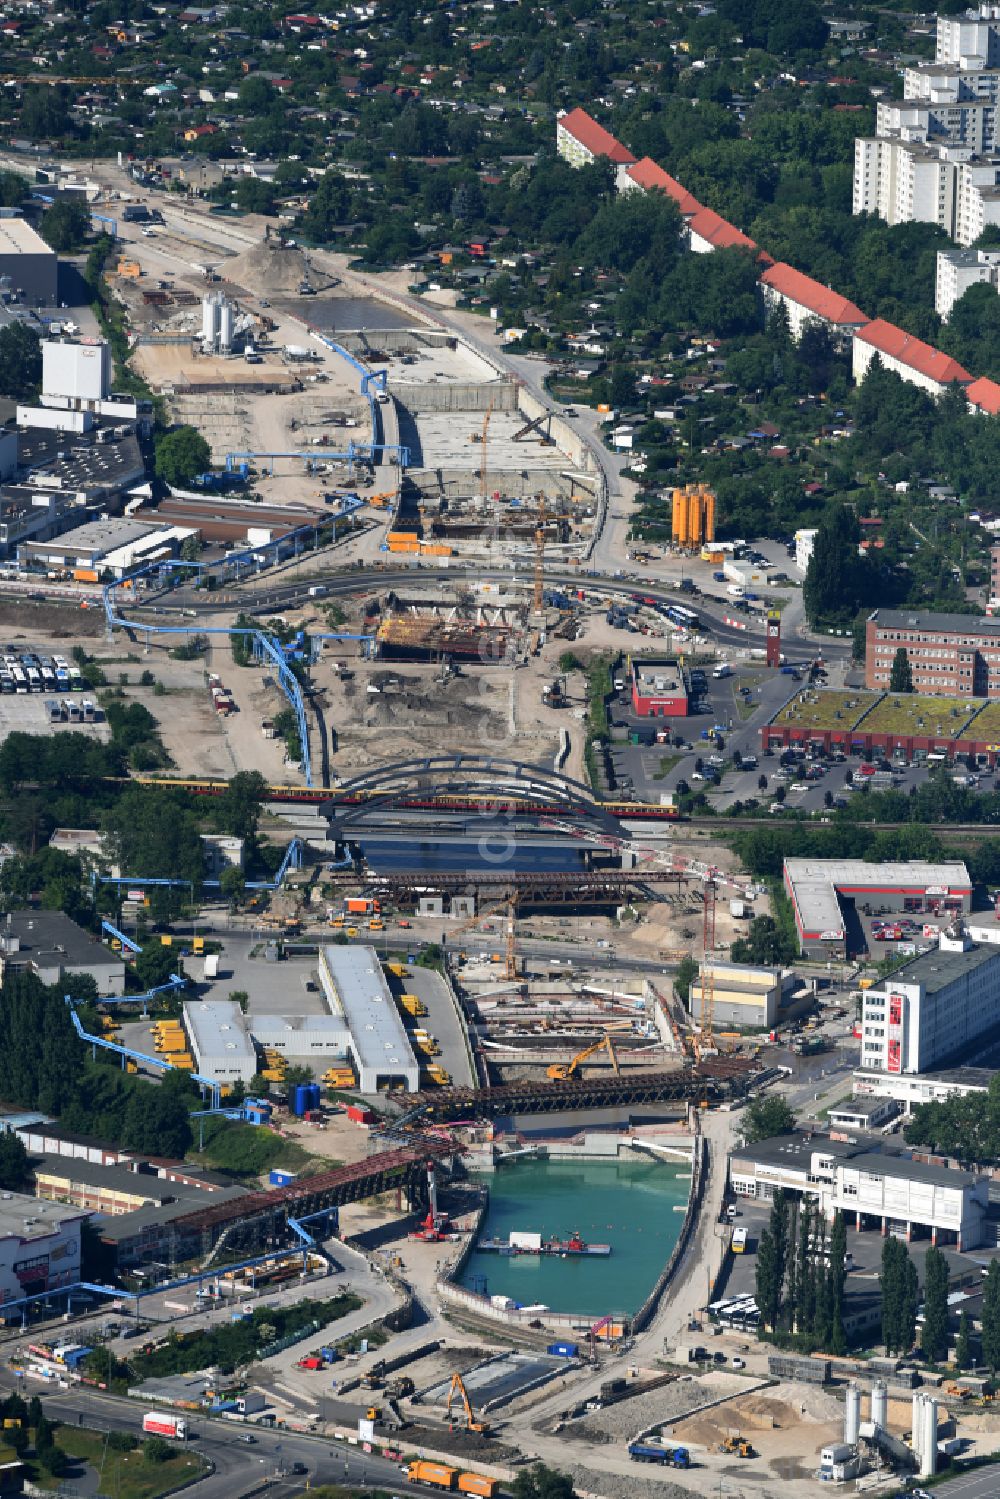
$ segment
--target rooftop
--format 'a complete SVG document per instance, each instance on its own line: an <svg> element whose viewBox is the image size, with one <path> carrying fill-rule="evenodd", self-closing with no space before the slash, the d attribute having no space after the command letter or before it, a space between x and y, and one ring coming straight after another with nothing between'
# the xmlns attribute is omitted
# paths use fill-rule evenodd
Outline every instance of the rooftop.
<svg viewBox="0 0 1000 1499"><path fill-rule="evenodd" d="M991 617L945 612L937 613L906 610L876 609L869 619L879 630L901 630L940 634L945 633L958 633L970 639L986 636L1000 637L1000 617Z"/></svg>
<svg viewBox="0 0 1000 1499"><path fill-rule="evenodd" d="M14 1238L27 1242L58 1233L62 1225L80 1221L88 1215L83 1211L64 1204L43 1202L29 1195L17 1193L4 1193L0 1199L0 1238Z"/></svg>
<svg viewBox="0 0 1000 1499"><path fill-rule="evenodd" d="M854 728L862 717L877 703L879 696L876 692L830 690L819 691L809 688L798 692L781 708L772 721L775 726L792 726L805 729L830 730L849 730Z"/></svg>
<svg viewBox="0 0 1000 1499"><path fill-rule="evenodd" d="M627 176L645 191L656 190L664 192L675 202L682 213L696 213L701 206L697 199L674 178L660 167L657 163L647 156L627 168Z"/></svg>
<svg viewBox="0 0 1000 1499"><path fill-rule="evenodd" d="M987 414L992 415L1000 414L1000 384L986 377L980 377L972 382L966 389L966 395L970 403L974 405Z"/></svg>
<svg viewBox="0 0 1000 1499"><path fill-rule="evenodd" d="M868 318L857 306L841 295L785 263L779 262L769 267L761 277L762 283L833 324L859 326L868 322Z"/></svg>
<svg viewBox="0 0 1000 1499"><path fill-rule="evenodd" d="M890 987L902 983L922 986L925 993L932 996L979 969L990 964L1000 965L1000 951L992 944L952 951L937 949L915 957L894 972L891 978L878 987L887 992Z"/></svg>
<svg viewBox="0 0 1000 1499"><path fill-rule="evenodd" d="M184 1024L200 1065L204 1066L211 1060L229 1056L234 1061L243 1060L256 1068L256 1052L247 1032L246 1023L240 1006L234 1000L186 1002L183 1007Z"/></svg>
<svg viewBox="0 0 1000 1499"><path fill-rule="evenodd" d="M99 1188L122 1195L130 1195L157 1204L174 1200L183 1188L170 1181L148 1173L138 1173L123 1165L103 1165L61 1155L43 1154L29 1157L30 1167L35 1177Z"/></svg>
<svg viewBox="0 0 1000 1499"><path fill-rule="evenodd" d="M51 549L61 554L75 552L81 555L91 553L103 556L119 548L137 543L159 530L158 526L128 518L109 518L91 521L55 538L50 542L34 543L35 550Z"/></svg>
<svg viewBox="0 0 1000 1499"><path fill-rule="evenodd" d="M635 684L641 689L650 689L658 691L686 691L683 671L676 658L670 657L654 658L632 659Z"/></svg>
<svg viewBox="0 0 1000 1499"><path fill-rule="evenodd" d="M846 1167L865 1171L876 1176L891 1176L934 1185L946 1185L958 1188L973 1185L979 1179L971 1173L914 1160L901 1151L883 1148L873 1149L868 1145L835 1140L822 1136L788 1136L773 1137L742 1148L738 1153L741 1159L761 1164L804 1170L808 1169L813 1155L829 1156Z"/></svg>
<svg viewBox="0 0 1000 1499"><path fill-rule="evenodd" d="M981 701L966 699L915 694L894 694L890 692L875 704L858 727L865 732L886 733L904 735L930 734L936 737L958 738L974 716Z"/></svg>
<svg viewBox="0 0 1000 1499"><path fill-rule="evenodd" d="M969 725L966 736L967 738L990 743L1000 743L1000 701L994 700L983 703L979 700L976 704L979 710Z"/></svg>
<svg viewBox="0 0 1000 1499"><path fill-rule="evenodd" d="M616 164L628 165L636 160L632 153L582 109L577 107L559 118L558 125L570 133L593 155L606 157Z"/></svg>
<svg viewBox="0 0 1000 1499"><path fill-rule="evenodd" d="M43 965L57 961L67 967L86 967L114 965L124 967L123 959L98 942L62 912L32 909L10 912L0 927L0 938L16 938L20 947L9 956L28 959Z"/></svg>
<svg viewBox="0 0 1000 1499"><path fill-rule="evenodd" d="M34 228L21 217L0 218L0 255L22 254L43 255L55 257L56 253Z"/></svg>
<svg viewBox="0 0 1000 1499"><path fill-rule="evenodd" d="M758 248L755 242L710 208L698 207L690 221L690 230L717 248L743 247L754 250Z"/></svg>
<svg viewBox="0 0 1000 1499"><path fill-rule="evenodd" d="M882 1112L890 1101L883 1097L858 1097L843 1102L830 1108L828 1114L831 1120L837 1116L845 1116L867 1118L875 1114Z"/></svg>
<svg viewBox="0 0 1000 1499"><path fill-rule="evenodd" d="M350 1031L352 1044L359 1067L372 1068L381 1073L417 1066L409 1041L374 947L327 945L321 951L320 978L334 1015L342 1015Z"/></svg>
<svg viewBox="0 0 1000 1499"><path fill-rule="evenodd" d="M856 334L856 338L879 352L904 364L938 384L945 385L955 381L965 384L972 382L973 376L953 359L894 325L882 319L876 319L868 324Z"/></svg>
<svg viewBox="0 0 1000 1499"><path fill-rule="evenodd" d="M799 926L804 933L822 934L831 941L844 936L844 923L837 892L852 894L870 891L926 891L933 888L969 892L971 884L965 865L960 863L935 864L919 861L900 863L868 863L862 860L786 858L784 862L784 880L797 913Z"/></svg>

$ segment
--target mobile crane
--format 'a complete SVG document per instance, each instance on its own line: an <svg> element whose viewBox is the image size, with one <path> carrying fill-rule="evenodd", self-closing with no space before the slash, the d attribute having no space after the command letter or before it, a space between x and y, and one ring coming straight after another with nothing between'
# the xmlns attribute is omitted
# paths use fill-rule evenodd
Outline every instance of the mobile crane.
<svg viewBox="0 0 1000 1499"><path fill-rule="evenodd" d="M574 1056L568 1064L559 1063L550 1065L547 1069L548 1079L556 1081L568 1081L575 1077L578 1067L601 1050L606 1048L616 1076L621 1075L617 1056L610 1033L606 1032L600 1039Z"/></svg>

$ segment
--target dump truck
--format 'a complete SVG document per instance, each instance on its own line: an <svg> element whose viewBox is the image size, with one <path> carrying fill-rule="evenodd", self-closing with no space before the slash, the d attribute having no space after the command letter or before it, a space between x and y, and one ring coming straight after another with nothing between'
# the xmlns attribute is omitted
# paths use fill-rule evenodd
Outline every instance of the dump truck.
<svg viewBox="0 0 1000 1499"><path fill-rule="evenodd" d="M629 1445L628 1449L629 1457L636 1461L657 1464L679 1468L691 1467L689 1450L681 1446L648 1442L636 1442Z"/></svg>

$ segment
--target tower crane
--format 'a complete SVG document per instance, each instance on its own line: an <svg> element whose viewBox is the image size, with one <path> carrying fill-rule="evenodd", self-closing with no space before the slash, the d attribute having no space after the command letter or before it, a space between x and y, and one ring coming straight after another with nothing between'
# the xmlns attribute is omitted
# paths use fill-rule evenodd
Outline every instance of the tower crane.
<svg viewBox="0 0 1000 1499"><path fill-rule="evenodd" d="M517 890L512 888L506 892L503 900L461 923L448 934L452 938L472 928L490 917L504 913L506 918L505 937L505 978L514 981L517 977L516 946L516 920Z"/></svg>
<svg viewBox="0 0 1000 1499"><path fill-rule="evenodd" d="M697 1048L699 1056L714 1051L716 1045L714 1033L714 952L716 944L716 884L712 878L707 878L704 887L703 929L701 988L701 1030Z"/></svg>
<svg viewBox="0 0 1000 1499"><path fill-rule="evenodd" d="M603 1049L607 1049L616 1077L621 1075L618 1059L610 1033L606 1032L600 1039L580 1052L567 1064L560 1063L551 1065L547 1068L547 1075L549 1079L557 1081L568 1081L574 1077L579 1066Z"/></svg>
<svg viewBox="0 0 1000 1499"><path fill-rule="evenodd" d="M494 399L492 395L487 406L484 416L480 441L482 446L480 469L480 487L484 505L487 501L488 497L487 481L488 477L488 436L490 423L494 408Z"/></svg>
<svg viewBox="0 0 1000 1499"><path fill-rule="evenodd" d="M462 1377L460 1373L456 1372L452 1374L447 1400L446 1413L449 1424L449 1430L453 1430L452 1413L453 1400L456 1394L460 1395L466 1422L466 1430L471 1433L487 1434L489 1429L486 1423L476 1420L472 1404Z"/></svg>

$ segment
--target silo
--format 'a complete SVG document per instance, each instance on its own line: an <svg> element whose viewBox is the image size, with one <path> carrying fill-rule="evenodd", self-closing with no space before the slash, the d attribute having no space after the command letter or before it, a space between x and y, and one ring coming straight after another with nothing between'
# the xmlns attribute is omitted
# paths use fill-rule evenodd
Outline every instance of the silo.
<svg viewBox="0 0 1000 1499"><path fill-rule="evenodd" d="M308 1107L308 1089L306 1085L298 1084L294 1086L290 1100L293 1114L297 1117L302 1117L305 1111Z"/></svg>
<svg viewBox="0 0 1000 1499"><path fill-rule="evenodd" d="M915 1455L919 1458L922 1450L924 1414L923 1410L924 1404L924 1397L922 1393L915 1392L912 1397L911 1439L910 1445Z"/></svg>
<svg viewBox="0 0 1000 1499"><path fill-rule="evenodd" d="M704 493L704 540L709 543L715 540L715 524L716 498L713 491L706 489Z"/></svg>
<svg viewBox="0 0 1000 1499"><path fill-rule="evenodd" d="M219 329L219 309L217 296L213 294L208 294L202 298L202 341L207 344L214 347Z"/></svg>
<svg viewBox="0 0 1000 1499"><path fill-rule="evenodd" d="M673 492L673 512L672 531L675 542L682 546L687 544L687 500L685 491L681 488L675 488Z"/></svg>
<svg viewBox="0 0 1000 1499"><path fill-rule="evenodd" d="M700 492L696 485L689 485L687 489L688 521L688 542L692 547L700 544L702 532L701 515L701 499Z"/></svg>
<svg viewBox="0 0 1000 1499"><path fill-rule="evenodd" d="M937 1400L929 1396L925 1399L923 1413L923 1430L920 1455L920 1476L924 1478L932 1476L936 1473L937 1461Z"/></svg>
<svg viewBox="0 0 1000 1499"><path fill-rule="evenodd" d="M320 1085L316 1083L307 1084L309 1097L308 1106L311 1109L317 1108L321 1105L322 1099L322 1090Z"/></svg>
<svg viewBox="0 0 1000 1499"><path fill-rule="evenodd" d="M860 1416L861 1406L860 1391L857 1385L853 1382L848 1385L845 1404L844 1437L845 1444L855 1447L859 1439Z"/></svg>
<svg viewBox="0 0 1000 1499"><path fill-rule="evenodd" d="M887 1388L884 1382L877 1380L873 1386L871 1398L871 1419L878 1427L887 1428Z"/></svg>
<svg viewBox="0 0 1000 1499"><path fill-rule="evenodd" d="M223 297L220 303L220 348L227 353L232 348L235 316L233 304Z"/></svg>

